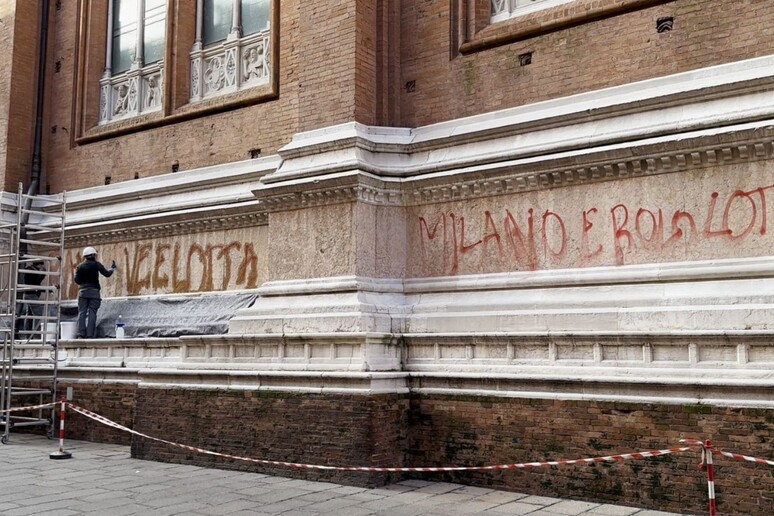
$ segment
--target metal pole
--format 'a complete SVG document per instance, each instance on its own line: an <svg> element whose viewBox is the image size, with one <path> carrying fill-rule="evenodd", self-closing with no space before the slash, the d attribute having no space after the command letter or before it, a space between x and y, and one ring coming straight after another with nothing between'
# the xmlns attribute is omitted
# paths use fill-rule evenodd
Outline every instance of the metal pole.
<svg viewBox="0 0 774 516"><path fill-rule="evenodd" d="M64 437L66 400L63 397L61 401L60 422L60 428L59 449L58 451L50 454L50 459L68 459L72 458L71 453L64 451Z"/></svg>
<svg viewBox="0 0 774 516"><path fill-rule="evenodd" d="M710 440L706 440L704 444L704 450L706 454L707 475L708 481L709 505L709 512L710 516L717 516L717 509L715 497L714 472L714 466L712 452L712 444Z"/></svg>

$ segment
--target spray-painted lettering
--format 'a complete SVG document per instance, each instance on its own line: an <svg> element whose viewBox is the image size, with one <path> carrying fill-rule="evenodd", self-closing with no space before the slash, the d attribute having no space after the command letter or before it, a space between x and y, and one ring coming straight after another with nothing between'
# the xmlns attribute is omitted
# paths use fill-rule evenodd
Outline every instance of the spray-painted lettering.
<svg viewBox="0 0 774 516"><path fill-rule="evenodd" d="M713 192L691 209L653 206L640 206L622 202L609 207L595 206L577 209L540 209L534 206L519 210L511 207L499 210L485 209L481 215L446 211L432 215L424 214L418 216L420 245L424 262L438 263L439 253L443 262L443 274L458 274L469 259L483 264L483 269L510 270L537 270L551 265L574 266L635 263L642 252L656 258L669 258L675 249L684 250L693 246L734 246L752 238L768 235L768 199L774 184L746 190L737 190L724 194ZM493 268L492 259L499 263Z"/></svg>
<svg viewBox="0 0 774 516"><path fill-rule="evenodd" d="M119 295L135 295L157 293L179 293L219 291L238 288L254 288L258 286L259 275L257 254L252 243L244 242L229 242L224 244L207 244L193 243L186 246L179 243L137 243L117 247L116 253L123 260L115 276L106 282ZM78 287L73 281L74 267L83 260L78 251L70 250L66 256L65 284L68 285L67 296L72 299L77 296ZM102 255L109 256L109 251L104 251Z"/></svg>

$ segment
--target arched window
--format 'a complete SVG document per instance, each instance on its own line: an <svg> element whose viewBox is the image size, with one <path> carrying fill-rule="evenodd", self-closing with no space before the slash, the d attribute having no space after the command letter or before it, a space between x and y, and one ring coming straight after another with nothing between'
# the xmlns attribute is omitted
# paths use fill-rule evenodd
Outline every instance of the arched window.
<svg viewBox="0 0 774 516"><path fill-rule="evenodd" d="M271 0L197 0L196 38L191 54L191 101L196 101L268 83L270 78L269 57Z"/></svg>
<svg viewBox="0 0 774 516"><path fill-rule="evenodd" d="M161 96L163 77L163 62L165 43L167 0L109 0L107 26L107 43L105 69L101 82L100 115L100 123L136 116L143 113L161 110Z"/></svg>
<svg viewBox="0 0 774 516"><path fill-rule="evenodd" d="M491 22L496 22L548 8L570 2L575 0L491 0L492 4L492 15Z"/></svg>

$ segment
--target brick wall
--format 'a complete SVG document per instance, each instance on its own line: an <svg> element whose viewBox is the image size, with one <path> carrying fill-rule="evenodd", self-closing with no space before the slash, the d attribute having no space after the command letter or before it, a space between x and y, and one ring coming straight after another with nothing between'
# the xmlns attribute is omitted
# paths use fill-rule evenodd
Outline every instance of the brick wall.
<svg viewBox="0 0 774 516"><path fill-rule="evenodd" d="M137 391L137 405L134 429L177 442L235 455L282 461L335 465L391 465L405 462L408 399L395 396L359 396L220 391L144 389ZM380 485L396 479L397 475L313 471L271 467L186 452L152 441L135 439L132 446L133 457L252 471L311 479L322 479L354 485Z"/></svg>
<svg viewBox="0 0 774 516"><path fill-rule="evenodd" d="M719 407L501 398L421 396L412 398L409 447L412 465L480 465L542 460L573 459L679 446L679 438L711 439L718 448L770 459L774 435L774 411ZM706 473L697 469L700 458L698 451L684 454L612 463L494 472L448 474L441 478L449 481L547 495L632 505L686 513L703 513L707 506ZM719 512L723 514L772 514L774 510L774 478L771 468L716 457L716 486Z"/></svg>
<svg viewBox="0 0 774 516"><path fill-rule="evenodd" d="M135 395L136 387L131 384L116 384L108 383L100 384L70 383L66 381L60 381L58 387L60 395L64 395L68 386L73 388L73 403L84 408L104 416L120 424L131 428L133 424L135 408ZM130 445L132 439L131 435L93 421L85 416L69 411L66 415L66 438L114 444Z"/></svg>
<svg viewBox="0 0 774 516"><path fill-rule="evenodd" d="M52 7L50 67L59 61L59 72L51 72L49 84L50 112L46 119L47 173L45 180L54 191L100 185L108 174L114 182L169 172L177 159L181 170L248 159L250 149L260 148L263 155L273 154L297 132L355 120L365 123L417 126L708 66L769 54L774 50L774 34L768 29L774 21L774 13L763 0L753 0L730 10L722 0L678 0L591 21L571 23L576 13L599 5L622 4L622 0L582 0L548 11L552 20L565 16L568 24L512 43L459 54L456 47L465 41L465 24L472 26L470 38L490 31L499 37L511 27L520 30L516 21L498 28L479 23L489 0L476 2L475 21L465 21L460 3L443 0L405 0L398 13L389 3L356 0L310 3L289 0L281 2L279 21L279 97L219 113L79 145L73 137L77 111L74 107L77 78L78 47L78 2L63 2L60 10ZM657 19L674 16L674 30L663 33L656 32ZM183 77L176 78L175 108L184 100ZM533 52L532 64L520 67L519 54ZM99 73L100 62L95 58L88 62L87 74ZM16 45L13 52L35 53L34 45ZM87 46L104 46L104 38L83 39ZM34 14L37 2L17 2ZM33 97L29 94L16 97L21 106ZM82 111L93 118L94 107ZM97 92L89 92L92 104Z"/></svg>
<svg viewBox="0 0 774 516"><path fill-rule="evenodd" d="M3 72L0 82L0 174L5 174L2 178L2 189L16 192L19 181L28 184L31 170L36 110L36 78L38 47L38 23L39 1L31 1L1 0L0 5L0 46L3 50L0 60L0 68Z"/></svg>
<svg viewBox="0 0 774 516"><path fill-rule="evenodd" d="M344 1L304 4L294 0L282 0L280 10L279 74L279 93L276 98L214 114L198 116L188 120L79 145L73 138L74 127L78 126L73 107L76 93L78 52L91 52L91 47L105 44L96 36L86 41L88 49L79 48L77 23L81 16L77 2L63 2L61 10L51 10L56 29L52 34L54 53L61 62L60 72L52 74L51 91L52 106L46 124L50 137L47 152L48 161L46 181L53 191L68 190L103 184L106 175L116 182L169 173L173 162L178 160L181 173L189 169L250 159L250 149L260 149L263 156L270 155L289 142L294 133L353 120L355 110L355 43L358 33L353 1ZM93 74L102 64L91 59L87 73ZM91 116L94 106L84 106L84 116ZM99 92L89 92L92 104ZM57 126L56 133L50 133L52 126ZM188 78L177 77L178 84ZM369 113L373 106L365 105Z"/></svg>
<svg viewBox="0 0 774 516"><path fill-rule="evenodd" d="M449 0L410 0L403 2L401 33L401 85L415 80L414 92L401 91L401 126L417 126L527 104L549 99L680 72L774 53L774 34L770 29L774 21L774 12L764 0L735 3L733 10L724 0L680 0L599 20L573 25L572 20L588 9L607 4L621 4L621 0L578 0L523 20L537 26L564 16L570 26L548 33L535 35L517 42L449 58L455 30L450 30ZM656 32L657 19L674 17L673 31L661 33ZM533 52L532 64L520 67L519 54ZM515 19L510 26L515 31L524 25Z"/></svg>

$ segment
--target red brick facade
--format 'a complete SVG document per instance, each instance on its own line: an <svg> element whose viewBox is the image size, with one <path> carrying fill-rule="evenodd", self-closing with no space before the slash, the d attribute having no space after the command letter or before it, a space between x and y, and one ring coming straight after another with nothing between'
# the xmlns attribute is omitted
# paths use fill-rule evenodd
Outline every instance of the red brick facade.
<svg viewBox="0 0 774 516"><path fill-rule="evenodd" d="M484 28L470 40L480 45L459 45L468 52L450 57L450 2L435 0L428 2L415 0L401 10L401 84L415 82L414 92L401 92L401 125L413 127L526 104L768 54L774 52L774 39L766 27L771 26L770 13L762 1L749 2L743 10L729 9L727 3L719 0L638 1L610 0L581 0ZM673 17L673 31L657 33L657 20ZM532 52L531 65L520 66L519 55ZM510 34L516 40L508 43Z"/></svg>
<svg viewBox="0 0 774 516"><path fill-rule="evenodd" d="M770 399L772 272L767 191L774 189L767 169L774 153L769 113L749 106L772 92L774 63L708 68L774 54L774 11L765 0L577 0L490 25L490 0L272 0L271 80L254 88L192 101L193 0L168 0L162 105L152 111L100 124L109 1L0 0L0 68L11 72L0 76L0 171L5 192L30 179L41 1L50 5L41 191L68 192L67 268L80 260L79 249L91 244L122 263L104 298L213 294L215 290L249 291L260 297L252 306L228 309L229 335L163 340L69 342L74 352L60 388L74 387L75 403L146 434L230 454L283 461L336 465L483 465L596 456L678 446L679 438L711 439L719 448L771 459L774 413ZM684 455L589 466L431 476L469 484L677 511L704 512L708 494L696 451ZM130 444L135 457L371 485L383 485L404 475L322 473L266 467L196 454L123 434L75 414L68 420L67 437ZM773 514L772 469L718 458L718 504L724 514ZM517 217L551 266L521 266L499 244L519 233ZM621 87L609 98L596 90L664 77L641 98ZM563 385L532 399L516 397L539 385L542 374ZM623 260L623 248L636 252L630 230L643 220L652 224L638 234L644 254ZM516 342L526 334L563 335L553 342ZM369 373L399 376L349 388ZM652 404L588 401L592 390L596 399L657 400ZM532 104L558 98L547 118ZM571 239L559 214L572 215ZM486 383L498 373L519 381ZM678 246L664 252L657 234ZM620 342L639 332L649 335L629 344ZM422 374L436 375L437 384L423 384ZM565 97L588 92L583 104ZM686 398L711 405L680 405ZM544 232L533 232L533 213Z"/></svg>
<svg viewBox="0 0 774 516"><path fill-rule="evenodd" d="M176 75L170 85L168 113L153 123L102 137L86 137L96 122L99 77L104 65L104 34L100 34L107 3L103 0L89 3L63 2L58 10L51 1L49 108L45 118L45 180L53 192L103 184L106 175L114 182L167 173L176 160L182 170L248 159L253 148L268 156L287 143L294 133L354 120L368 124L411 127L467 116L703 67L770 54L774 48L769 28L774 15L763 0L748 2L743 9L730 9L720 0L582 0L490 27L480 0L473 15L459 1L425 0L402 2L399 10L390 2L319 2L310 6L287 0L279 7L278 93L252 105L224 107L229 98L213 103L214 110L197 115L187 108L187 47L180 42L174 49ZM34 114L34 68L38 11L37 2L4 1L16 11L15 32L3 25L4 40L25 43L13 45L13 82L0 84L0 94L5 110L12 89L10 126L0 142L7 141L8 185L26 179ZM192 40L189 2L173 2L181 23L173 26L178 42ZM673 31L657 33L657 19L673 17ZM532 52L531 65L520 66L519 55Z"/></svg>
<svg viewBox="0 0 774 516"><path fill-rule="evenodd" d="M4 190L16 192L19 182L28 182L32 163L33 135L36 99L33 93L36 87L36 60L39 42L35 28L39 12L37 2L19 2L17 6L11 1L4 12L1 5L0 46L3 50L0 60L0 68L4 71L0 80L0 171L4 172L2 183Z"/></svg>

